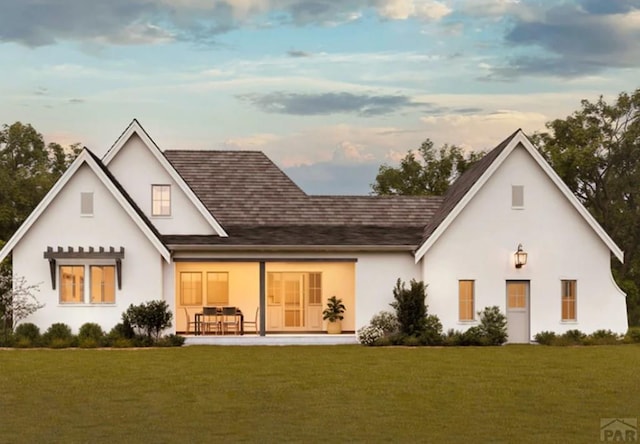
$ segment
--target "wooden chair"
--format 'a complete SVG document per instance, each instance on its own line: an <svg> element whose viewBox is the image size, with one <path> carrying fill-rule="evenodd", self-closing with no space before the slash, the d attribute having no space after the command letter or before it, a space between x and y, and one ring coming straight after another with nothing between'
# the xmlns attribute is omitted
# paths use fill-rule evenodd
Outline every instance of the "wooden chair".
<svg viewBox="0 0 640 444"><path fill-rule="evenodd" d="M222 332L220 314L217 307L203 307L203 311L201 321L201 329L204 335L212 331L214 334L218 334Z"/></svg>
<svg viewBox="0 0 640 444"><path fill-rule="evenodd" d="M191 318L187 308L183 307L185 313L186 319L186 334L190 334L190 327L193 326L194 328L194 333L198 334L197 328L198 326L196 321Z"/></svg>
<svg viewBox="0 0 640 444"><path fill-rule="evenodd" d="M235 334L239 334L240 330L240 326L239 317L237 313L237 308L230 306L226 306L222 308L222 315L221 324L222 334L224 334L228 331L233 330Z"/></svg>
<svg viewBox="0 0 640 444"><path fill-rule="evenodd" d="M243 323L243 329L246 333L246 327L249 326L256 330L255 331L255 332L258 336L259 332L258 324L260 306L259 308L258 306L255 312L255 317L253 321L251 320L244 320Z"/></svg>

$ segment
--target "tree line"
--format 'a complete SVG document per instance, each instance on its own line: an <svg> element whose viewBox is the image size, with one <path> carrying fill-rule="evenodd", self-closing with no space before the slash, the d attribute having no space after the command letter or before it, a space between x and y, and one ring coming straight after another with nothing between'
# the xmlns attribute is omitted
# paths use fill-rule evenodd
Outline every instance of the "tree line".
<svg viewBox="0 0 640 444"><path fill-rule="evenodd" d="M624 264L613 259L612 268L615 280L627 295L627 307L630 325L640 325L640 88L631 93L620 93L613 103L607 103L601 96L595 103L583 99L580 109L563 119L556 119L546 124L546 130L529 135L532 142L581 202L626 254ZM451 183L486 153L482 152L465 153L459 146L445 145L437 150L428 138L415 152L409 151L397 167L382 165L372 186L373 194L443 195Z"/></svg>

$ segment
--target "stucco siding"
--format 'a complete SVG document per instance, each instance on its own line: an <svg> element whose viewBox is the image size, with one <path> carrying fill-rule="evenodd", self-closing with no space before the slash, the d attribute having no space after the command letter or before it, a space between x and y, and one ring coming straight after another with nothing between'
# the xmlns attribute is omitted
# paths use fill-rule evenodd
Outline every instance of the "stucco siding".
<svg viewBox="0 0 640 444"><path fill-rule="evenodd" d="M393 290L399 278L408 285L411 279L421 280L421 273L420 266L415 264L413 256L410 252L399 252L397 253L361 253L358 257L358 262L356 268L356 330L369 324L372 316L382 311L394 311L389 304L394 301Z"/></svg>
<svg viewBox="0 0 640 444"><path fill-rule="evenodd" d="M32 284L40 283L40 291L37 295L39 301L47 305L22 322L33 322L43 330L56 322L67 323L77 333L78 328L86 322L97 322L107 331L121 320L121 314L131 303L135 304L162 297L162 258L156 249L88 166L83 165L60 192L37 221L31 227L13 251L14 274L23 276ZM112 247L125 249L125 257L122 261L122 290L116 289L115 304L60 304L59 299L59 283L52 289L48 260L42 257L48 246L55 248L82 247L86 250L90 247ZM92 217L80 216L80 192L94 192L94 213ZM56 275L60 265L113 265L113 260L90 261L81 259L57 260ZM85 272L85 299L89 301L90 281L87 268Z"/></svg>
<svg viewBox="0 0 640 444"><path fill-rule="evenodd" d="M108 165L110 171L122 185L139 207L162 234L200 234L204 235L216 233L213 229L169 174L149 150L138 135L134 133ZM171 185L171 216L152 216L152 198L151 185Z"/></svg>
<svg viewBox="0 0 640 444"><path fill-rule="evenodd" d="M524 280L530 282L530 336L544 330L560 332L575 328L589 333L597 329L610 329L621 334L627 330L626 299L610 277L610 250L555 185L522 147L517 147L424 256L422 263L424 279L428 286L430 312L439 315L445 329L451 328L464 330L475 323L458 321L458 280L465 279L475 280L475 311L487 306L497 305L506 312L506 280ZM561 283L562 279L577 280L577 321L564 323L561 318ZM511 185L524 185L524 209L511 209ZM528 264L517 270L514 265L514 253L521 242L528 255Z"/></svg>

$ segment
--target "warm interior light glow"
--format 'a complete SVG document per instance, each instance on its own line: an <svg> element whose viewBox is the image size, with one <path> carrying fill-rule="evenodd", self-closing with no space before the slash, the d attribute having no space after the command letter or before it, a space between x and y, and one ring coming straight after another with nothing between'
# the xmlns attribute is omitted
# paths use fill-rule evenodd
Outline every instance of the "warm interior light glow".
<svg viewBox="0 0 640 444"><path fill-rule="evenodd" d="M519 244L516 253L514 254L515 258L515 266L516 268L520 268L526 264L527 262L527 253L523 251L523 249L522 244Z"/></svg>

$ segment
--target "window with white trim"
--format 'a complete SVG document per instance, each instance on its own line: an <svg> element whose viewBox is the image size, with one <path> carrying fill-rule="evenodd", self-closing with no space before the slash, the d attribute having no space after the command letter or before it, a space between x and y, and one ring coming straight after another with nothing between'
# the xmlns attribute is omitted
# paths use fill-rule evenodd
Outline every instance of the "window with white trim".
<svg viewBox="0 0 640 444"><path fill-rule="evenodd" d="M474 280L459 280L459 321L474 321Z"/></svg>
<svg viewBox="0 0 640 444"><path fill-rule="evenodd" d="M90 295L90 300L92 304L110 303L115 303L115 266L109 265L91 265L90 268L91 290Z"/></svg>
<svg viewBox="0 0 640 444"><path fill-rule="evenodd" d="M524 186L520 185L512 185L512 209L524 209Z"/></svg>
<svg viewBox="0 0 640 444"><path fill-rule="evenodd" d="M60 303L84 303L84 266L78 266L64 265L59 267L59 275L60 283L59 287Z"/></svg>
<svg viewBox="0 0 640 444"><path fill-rule="evenodd" d="M93 192L80 192L80 212L81 216L93 216L94 212L94 205Z"/></svg>
<svg viewBox="0 0 640 444"><path fill-rule="evenodd" d="M171 185L152 185L152 216L171 216Z"/></svg>
<svg viewBox="0 0 640 444"><path fill-rule="evenodd" d="M561 317L562 321L573 321L577 320L577 280L561 280Z"/></svg>

